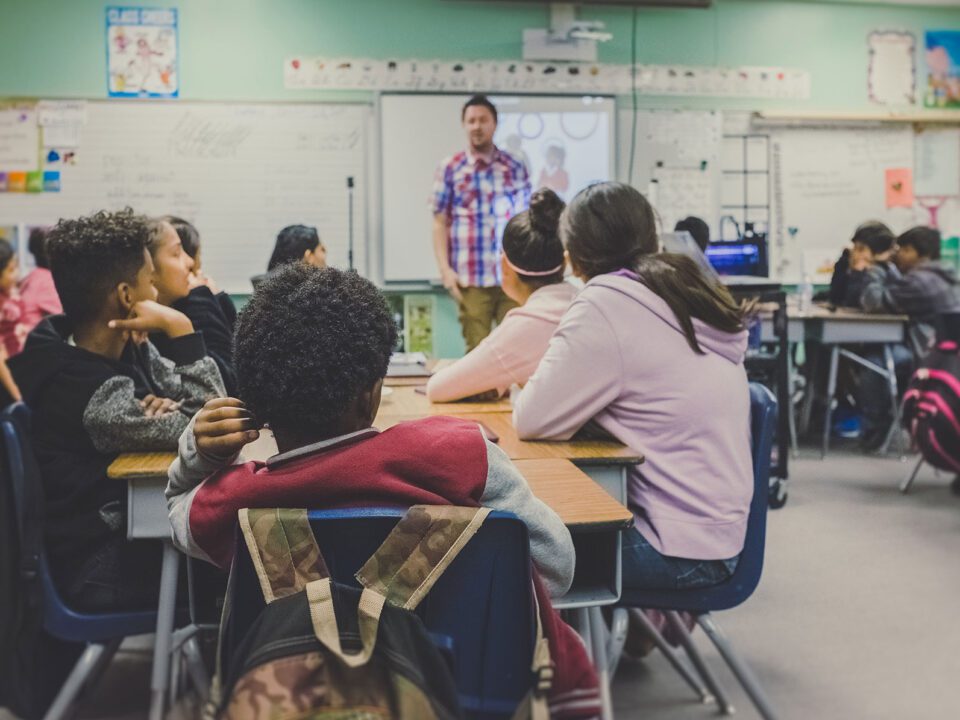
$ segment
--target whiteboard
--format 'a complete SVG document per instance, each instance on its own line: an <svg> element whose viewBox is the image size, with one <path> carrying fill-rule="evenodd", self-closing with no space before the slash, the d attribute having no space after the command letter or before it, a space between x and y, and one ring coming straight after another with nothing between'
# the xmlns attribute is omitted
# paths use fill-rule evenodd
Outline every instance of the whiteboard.
<svg viewBox="0 0 960 720"><path fill-rule="evenodd" d="M436 171L442 160L466 148L466 138L460 122L461 109L468 95L382 94L380 101L380 123L383 265L383 277L386 282L439 282L439 276L433 251L431 193ZM558 144L563 150L569 178L569 188L559 193L567 200L588 183L611 179L614 175L614 100L608 97L578 96L515 96L490 96L498 110L499 120L495 141L498 147L512 153L527 164L534 190L538 185L547 148Z"/></svg>
<svg viewBox="0 0 960 720"><path fill-rule="evenodd" d="M770 241L771 276L786 282L796 282L809 274L814 281L828 280L833 264L859 224L869 220L885 221L896 234L904 231L915 221L913 208L886 208L885 170L896 168L914 168L914 141L912 125L899 127L869 128L815 128L781 129L773 133L771 154L773 167L773 236Z"/></svg>
<svg viewBox="0 0 960 720"><path fill-rule="evenodd" d="M719 235L721 166L720 158L724 116L718 111L638 110L634 148L632 185L647 196L656 209L664 231L672 231L677 220L692 215L702 218L709 225L713 239ZM618 118L619 159L618 178L623 182L630 182L630 155L633 114L632 109L622 109Z"/></svg>
<svg viewBox="0 0 960 720"><path fill-rule="evenodd" d="M365 273L367 217L365 208L368 180L366 169L367 125L371 114L369 106L320 104L233 104L129 100L89 102L75 166L62 168L61 193L0 195L0 225L42 225L104 209L112 210L128 206L141 213L179 215L195 223L201 235L204 270L227 292L250 293L250 277L265 271L277 232L284 226L299 223L316 226L333 265L347 266L348 225L346 177L355 177L354 218L355 267Z"/></svg>

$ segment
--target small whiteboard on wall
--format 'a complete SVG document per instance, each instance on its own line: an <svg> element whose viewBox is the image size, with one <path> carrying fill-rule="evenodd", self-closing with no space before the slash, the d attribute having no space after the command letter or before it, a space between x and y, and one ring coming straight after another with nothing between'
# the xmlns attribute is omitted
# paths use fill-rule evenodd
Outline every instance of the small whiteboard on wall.
<svg viewBox="0 0 960 720"><path fill-rule="evenodd" d="M797 282L808 274L816 283L828 280L834 263L859 224L869 220L886 222L896 234L905 230L914 222L913 208L886 208L885 173L887 169L914 168L914 139L912 126L905 125L888 128L806 128L777 130L772 137L773 186L772 191L774 221L770 247L771 276L786 282Z"/></svg>
<svg viewBox="0 0 960 720"><path fill-rule="evenodd" d="M62 217L76 217L102 209L113 210L127 206L150 215L174 214L195 223L201 235L203 268L226 292L251 293L250 277L265 272L278 230L289 224L316 225L332 265L347 266L348 215L347 176L355 177L354 221L355 265L363 273L366 269L366 139L371 107L362 105L304 104L241 104L156 101L90 101L74 165L62 168L61 193L4 194L0 206L0 225L51 225Z"/></svg>

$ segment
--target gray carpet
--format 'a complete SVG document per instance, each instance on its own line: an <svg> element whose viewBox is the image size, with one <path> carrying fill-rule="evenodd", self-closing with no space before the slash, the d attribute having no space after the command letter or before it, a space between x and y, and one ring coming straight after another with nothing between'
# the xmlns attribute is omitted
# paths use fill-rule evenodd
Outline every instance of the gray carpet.
<svg viewBox="0 0 960 720"><path fill-rule="evenodd" d="M717 620L762 681L781 719L932 719L960 717L960 621L953 613L960 599L960 500L948 492L949 477L923 469L910 496L900 496L896 485L909 466L892 459L875 459L837 450L822 462L810 453L792 463L789 503L770 515L766 568L759 590L743 607L718 614ZM701 706L660 655L654 654L642 662L623 662L613 683L616 717L667 720L713 717L716 706ZM144 718L149 696L149 657L142 642L120 656L81 712L85 718ZM731 696L740 718L758 717L701 632L694 635ZM11 720L1 710L0 720Z"/></svg>

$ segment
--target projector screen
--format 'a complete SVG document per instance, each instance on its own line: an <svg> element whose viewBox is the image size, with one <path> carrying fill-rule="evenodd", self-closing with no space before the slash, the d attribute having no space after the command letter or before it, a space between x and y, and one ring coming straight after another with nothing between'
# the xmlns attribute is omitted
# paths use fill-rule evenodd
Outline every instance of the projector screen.
<svg viewBox="0 0 960 720"><path fill-rule="evenodd" d="M460 122L460 112L468 95L383 94L380 105L380 143L382 166L383 277L386 282L418 282L439 280L432 247L432 218L430 200L436 169L444 159L467 147L467 140ZM611 97L491 96L500 117L494 143L526 163L533 189L548 185L567 201L588 184L613 178L615 171L613 142L615 106Z"/></svg>

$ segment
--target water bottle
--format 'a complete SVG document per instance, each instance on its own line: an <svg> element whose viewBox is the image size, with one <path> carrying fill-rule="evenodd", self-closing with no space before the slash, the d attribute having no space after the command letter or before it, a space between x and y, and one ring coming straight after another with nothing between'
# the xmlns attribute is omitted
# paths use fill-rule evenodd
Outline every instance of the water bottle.
<svg viewBox="0 0 960 720"><path fill-rule="evenodd" d="M799 287L798 310L802 313L808 311L812 304L814 290L812 281L809 275L805 274L802 282Z"/></svg>

